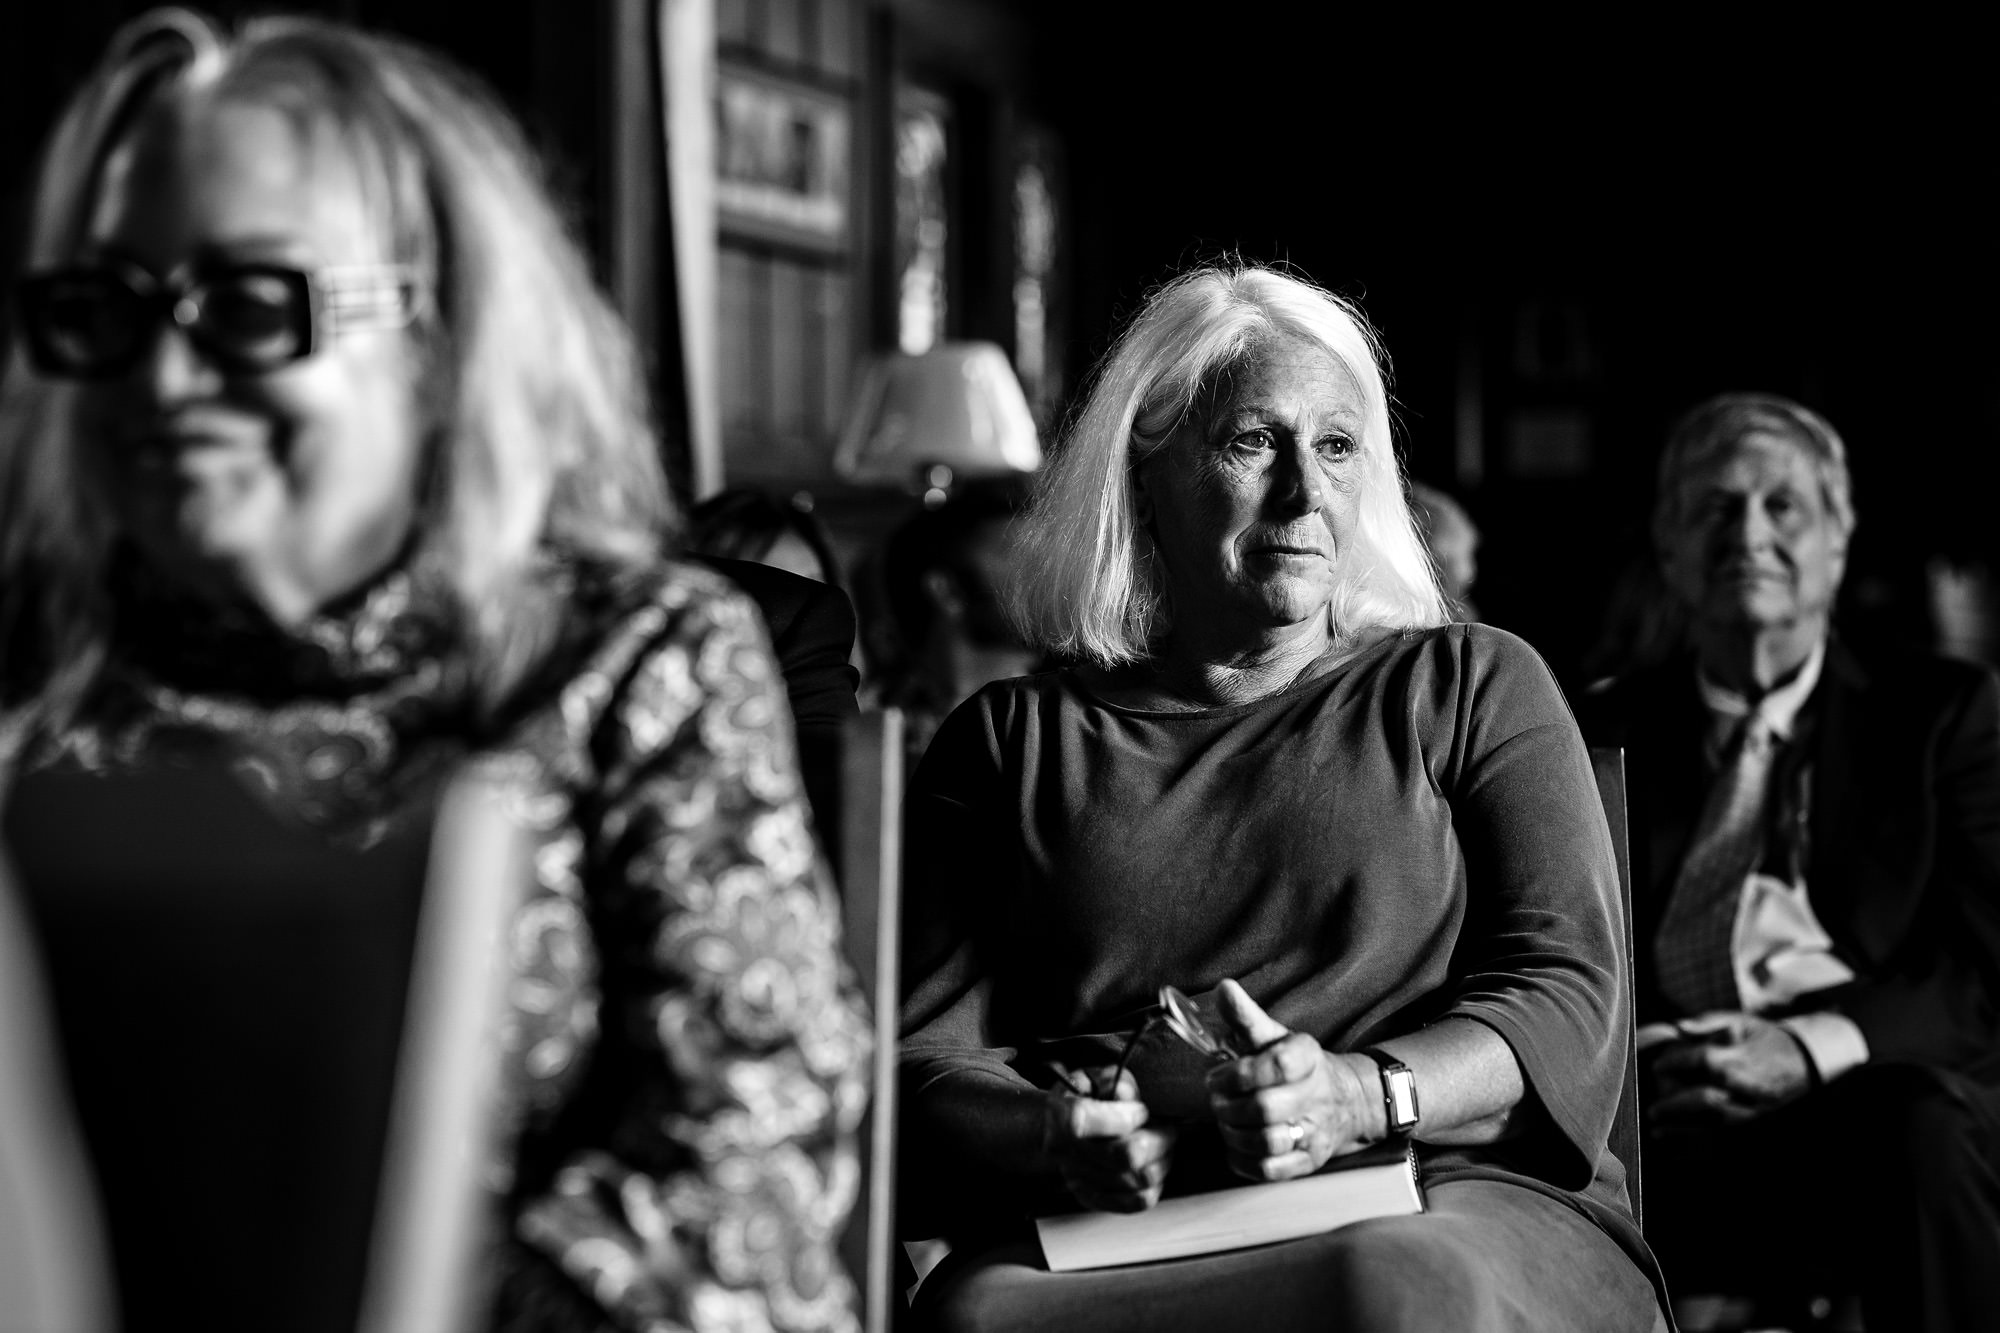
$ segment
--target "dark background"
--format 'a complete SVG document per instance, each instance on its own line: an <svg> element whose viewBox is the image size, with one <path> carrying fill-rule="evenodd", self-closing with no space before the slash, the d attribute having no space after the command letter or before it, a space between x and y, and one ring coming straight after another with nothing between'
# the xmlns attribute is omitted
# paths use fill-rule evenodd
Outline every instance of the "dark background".
<svg viewBox="0 0 2000 1333"><path fill-rule="evenodd" d="M1235 0L1211 5L952 1L878 9L889 42L977 83L985 32L1005 35L1017 94L1063 137L1069 200L1068 380L1072 386L1149 286L1196 258L1280 260L1364 304L1392 352L1403 444L1413 473L1459 492L1485 533L1477 600L1486 618L1525 634L1573 681L1618 571L1644 555L1652 463L1669 422L1701 397L1731 388L1784 392L1827 414L1849 441L1861 513L1844 618L1858 638L1927 639L1921 571L1933 556L2000 566L2000 527L1990 518L2000 406L1995 377L1994 81L1971 64L1984 41L1966 26L1813 22L1782 29L1727 18L1623 16L1563 24L1469 27L1438 12L1384 24L1332 7ZM599 242L604 124L603 7L524 0L465 5L354 0L300 6L394 29L443 47L483 73L524 117ZM0 177L11 227L35 141L118 19L145 6L75 0L0 17ZM1553 410L1587 423L1587 456L1554 476L1509 466L1508 440L1522 414ZM1472 406L1485 444L1480 476L1459 468L1460 413Z"/></svg>
<svg viewBox="0 0 2000 1333"><path fill-rule="evenodd" d="M1970 32L1816 24L1758 31L1735 19L1472 32L1440 15L1398 31L1358 29L1335 8L1241 3L1210 7L1210 21L1136 23L1071 42L1049 32L1048 78L1089 126L1084 251L1102 258L1080 267L1080 330L1100 330L1143 286L1185 260L1232 246L1251 259L1283 259L1364 304L1391 349L1411 471L1452 488L1458 377L1466 337L1477 340L1488 465L1480 485L1459 488L1486 536L1477 600L1485 617L1521 631L1573 677L1616 573L1644 552L1653 463L1672 418L1710 393L1754 388L1788 394L1827 414L1850 444L1861 522L1850 566L1846 620L1858 636L1924 639L1921 569L1930 555L1992 562L1996 432L1993 79L1970 77ZM1579 408L1591 421L1591 465L1571 478L1521 478L1496 465L1512 412L1543 407ZM1566 323L1588 342L1576 373L1528 375L1518 365L1522 320Z"/></svg>

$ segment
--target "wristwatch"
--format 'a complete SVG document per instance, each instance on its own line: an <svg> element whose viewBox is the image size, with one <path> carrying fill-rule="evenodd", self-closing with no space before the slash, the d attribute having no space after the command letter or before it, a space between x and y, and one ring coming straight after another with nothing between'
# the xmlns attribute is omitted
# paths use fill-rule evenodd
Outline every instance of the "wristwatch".
<svg viewBox="0 0 2000 1333"><path fill-rule="evenodd" d="M1365 1048L1359 1052L1375 1061L1379 1068L1388 1128L1390 1135L1406 1135L1415 1129L1421 1116L1414 1075L1407 1065L1379 1048Z"/></svg>

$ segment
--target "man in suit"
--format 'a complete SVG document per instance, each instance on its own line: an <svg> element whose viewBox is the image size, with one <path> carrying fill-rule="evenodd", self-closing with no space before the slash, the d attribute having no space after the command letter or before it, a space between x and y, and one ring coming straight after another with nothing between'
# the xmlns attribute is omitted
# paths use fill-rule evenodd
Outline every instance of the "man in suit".
<svg viewBox="0 0 2000 1333"><path fill-rule="evenodd" d="M1885 658L1865 666L1832 633L1829 620L1855 519L1843 444L1829 423L1795 403L1765 395L1729 395L1698 406L1674 431L1662 460L1653 531L1663 577L1684 627L1681 653L1591 689L1577 710L1591 742L1626 748L1645 1114L1647 1231L1671 1283L1684 1290L1859 1292L1868 1329L2000 1329L2000 710L2000 684L1984 668L1924 657Z"/></svg>

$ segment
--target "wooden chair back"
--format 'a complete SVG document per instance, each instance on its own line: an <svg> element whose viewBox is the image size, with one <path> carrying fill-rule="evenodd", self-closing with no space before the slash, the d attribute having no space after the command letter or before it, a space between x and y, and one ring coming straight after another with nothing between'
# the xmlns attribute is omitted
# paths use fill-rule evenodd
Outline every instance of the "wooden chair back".
<svg viewBox="0 0 2000 1333"><path fill-rule="evenodd" d="M1597 747L1590 748L1590 758L1614 849L1620 892L1622 934L1626 964L1624 976L1628 1018L1625 1044L1623 1088L1608 1145L1626 1169L1628 1192L1635 1221L1643 1228L1641 1169L1641 1134L1639 1118L1637 1052L1633 1037L1636 1019L1635 966L1632 895L1624 758L1622 747Z"/></svg>

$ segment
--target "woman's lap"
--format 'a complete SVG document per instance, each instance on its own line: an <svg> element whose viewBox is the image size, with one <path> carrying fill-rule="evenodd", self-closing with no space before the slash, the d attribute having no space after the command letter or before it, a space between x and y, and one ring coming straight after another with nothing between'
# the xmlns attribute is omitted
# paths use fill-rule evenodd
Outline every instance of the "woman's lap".
<svg viewBox="0 0 2000 1333"><path fill-rule="evenodd" d="M1427 1329L1533 1333L1645 1333L1655 1327L1657 1307L1650 1281L1593 1221L1554 1198L1505 1181L1469 1180L1432 1186L1423 1215L1377 1219L1284 1244L1151 1265L1059 1274L1047 1272L1032 1241L951 1258L923 1284L917 1303L920 1327L961 1333L1002 1333L1015 1329L1164 1330L1414 1330Z"/></svg>

